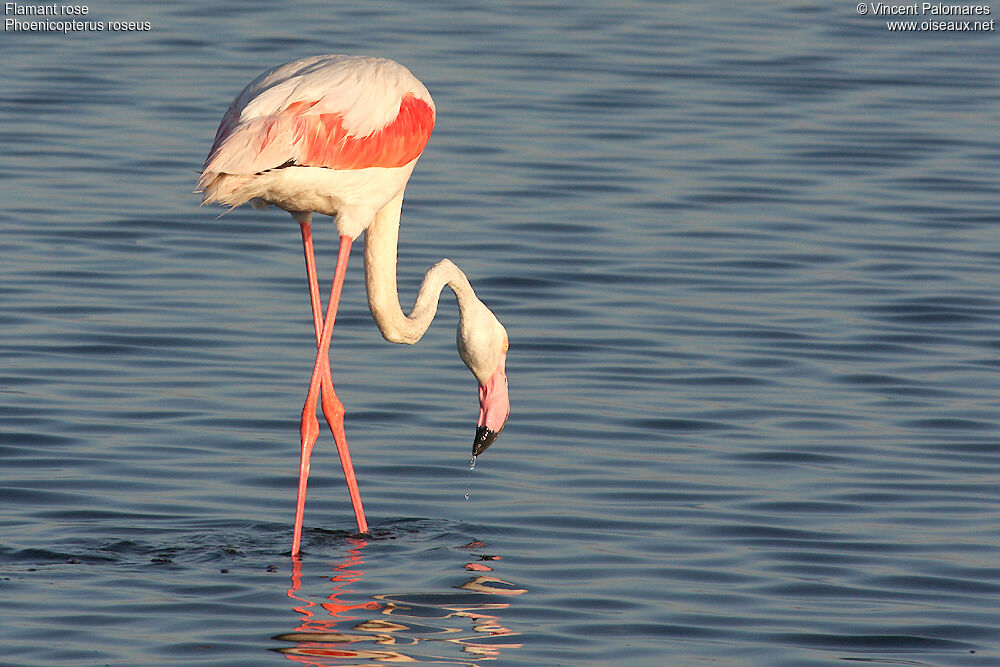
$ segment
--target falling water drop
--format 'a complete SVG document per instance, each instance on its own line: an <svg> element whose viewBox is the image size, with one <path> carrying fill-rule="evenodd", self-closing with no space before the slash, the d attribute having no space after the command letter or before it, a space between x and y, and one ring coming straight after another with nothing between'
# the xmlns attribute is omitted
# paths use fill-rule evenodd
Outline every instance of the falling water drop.
<svg viewBox="0 0 1000 667"><path fill-rule="evenodd" d="M474 471L477 456L473 455L470 462L470 466L469 471ZM464 496L465 500L469 500L470 496L470 492L467 490Z"/></svg>

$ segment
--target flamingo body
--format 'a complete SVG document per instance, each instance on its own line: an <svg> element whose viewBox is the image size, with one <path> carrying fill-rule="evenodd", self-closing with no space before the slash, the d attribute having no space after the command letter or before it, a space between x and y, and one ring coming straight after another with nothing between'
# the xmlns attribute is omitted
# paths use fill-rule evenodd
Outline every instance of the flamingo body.
<svg viewBox="0 0 1000 667"><path fill-rule="evenodd" d="M205 203L215 202L234 207L248 202L257 209L272 204L290 212L301 228L317 346L317 354L300 424L301 454L292 555L299 554L311 453L319 434L316 407L319 400L338 450L360 533L368 531L344 430L344 408L333 389L328 351L352 242L365 231L365 270L370 310L383 336L391 342L415 344L431 324L444 285L454 290L459 308L458 352L479 383L480 412L472 450L477 456L495 440L507 419L509 408L505 360L509 342L505 328L475 294L465 274L451 260L441 260L427 272L410 315L401 312L396 285L396 248L403 192L410 175L433 130L436 109L428 90L405 67L387 59L334 55L305 58L275 68L257 77L237 96L224 115L197 185ZM310 224L313 212L332 216L340 233L340 251L325 317L320 300Z"/></svg>
<svg viewBox="0 0 1000 667"><path fill-rule="evenodd" d="M315 212L336 217L341 234L356 238L368 226L378 210L403 189L430 136L435 120L435 104L423 84L401 65L386 59L336 55L305 58L276 68L257 77L237 97L224 115L198 184L204 193L203 204L216 202L235 207L247 202L259 208L271 203L291 212Z"/></svg>

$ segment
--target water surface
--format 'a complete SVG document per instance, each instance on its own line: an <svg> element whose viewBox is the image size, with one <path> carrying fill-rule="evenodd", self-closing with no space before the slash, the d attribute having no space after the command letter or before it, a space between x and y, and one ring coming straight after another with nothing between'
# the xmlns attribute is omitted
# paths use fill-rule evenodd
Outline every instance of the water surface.
<svg viewBox="0 0 1000 667"><path fill-rule="evenodd" d="M998 40L995 32L889 33L880 17L858 15L854 4L617 2L472 7L447 3L120 3L90 6L93 19L150 21L150 31L68 34L5 32L0 108L0 595L0 665L273 665L441 664L568 665L986 665L1000 662L1000 449L998 445L1000 293ZM315 453L301 560L288 557L297 469L298 417L315 348L297 228L282 211L200 209L191 189L220 117L239 88L264 69L301 56L328 52L379 53L409 65L436 97L439 123L408 188L400 240L400 291L409 303L426 268L443 256L458 262L509 330L512 416L502 438L468 470L476 407L475 384L454 352L455 307L446 297L437 321L417 347L388 345L367 311L359 252L350 264L332 348L332 365L372 534L359 537L327 433ZM331 279L336 241L332 225L315 224L321 280Z"/></svg>

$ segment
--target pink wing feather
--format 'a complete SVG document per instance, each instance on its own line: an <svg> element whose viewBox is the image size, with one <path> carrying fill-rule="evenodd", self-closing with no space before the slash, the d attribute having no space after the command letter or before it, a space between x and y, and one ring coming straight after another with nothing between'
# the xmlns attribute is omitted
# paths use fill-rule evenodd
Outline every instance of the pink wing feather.
<svg viewBox="0 0 1000 667"><path fill-rule="evenodd" d="M421 84L401 66L390 64L405 73L405 77L396 70L380 71L376 60L323 57L291 63L266 73L250 84L237 98L224 115L199 181L199 189L205 192L205 201L223 201L237 206L243 198L232 199L233 193L257 175L276 169L295 166L347 170L402 167L417 158L424 148L434 127L435 110ZM352 133L344 116L352 116L355 128L358 116L375 120L363 131ZM352 84L344 97L337 92L344 89L345 75L350 75ZM386 119L381 127L372 128L380 119Z"/></svg>
<svg viewBox="0 0 1000 667"><path fill-rule="evenodd" d="M287 165L319 167L334 169L359 169L371 167L400 167L417 158L425 147L434 125L434 110L424 101L410 93L401 98L398 112L394 120L376 132L362 137L353 136L344 129L342 114L312 112L318 101L295 101L277 114L240 121L232 114L227 113L220 126L215 145L205 166L204 172L249 175Z"/></svg>

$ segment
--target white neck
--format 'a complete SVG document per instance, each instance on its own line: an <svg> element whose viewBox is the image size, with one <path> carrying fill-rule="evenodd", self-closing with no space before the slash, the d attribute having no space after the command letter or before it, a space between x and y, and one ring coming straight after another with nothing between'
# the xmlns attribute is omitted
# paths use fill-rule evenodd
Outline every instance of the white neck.
<svg viewBox="0 0 1000 667"><path fill-rule="evenodd" d="M464 273L450 260L444 259L433 266L425 275L412 311L409 316L405 315L399 303L396 274L398 235L403 192L401 192L378 212L366 231L365 244L365 273L369 307L375 321L384 338L391 342L411 344L416 343L428 329L436 313L441 291L446 284L453 290L457 298L460 314L480 303Z"/></svg>

